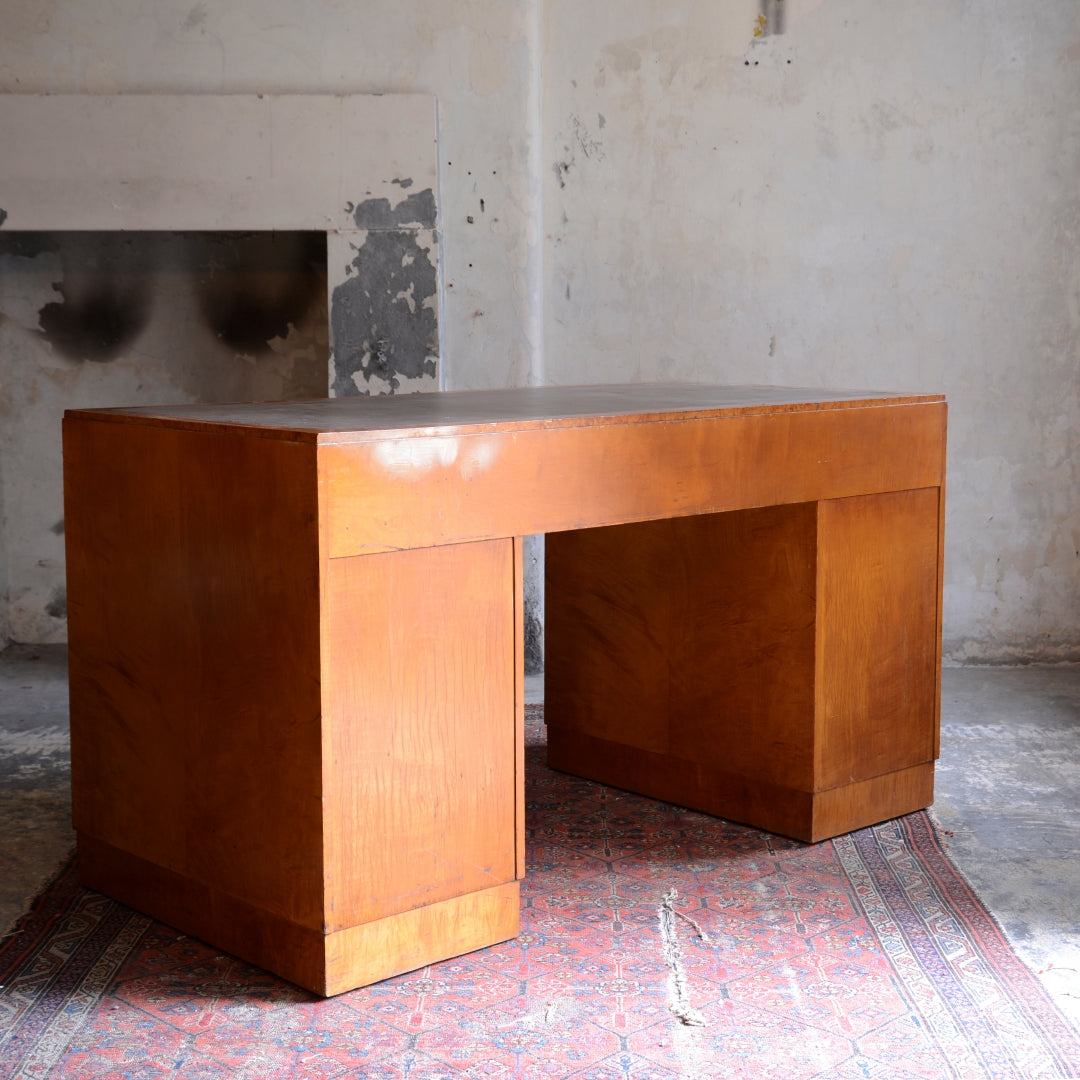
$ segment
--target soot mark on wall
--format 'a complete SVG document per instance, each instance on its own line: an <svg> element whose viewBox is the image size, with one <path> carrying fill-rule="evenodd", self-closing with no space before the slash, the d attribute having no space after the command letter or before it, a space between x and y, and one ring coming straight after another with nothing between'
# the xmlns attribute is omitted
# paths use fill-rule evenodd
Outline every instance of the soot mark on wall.
<svg viewBox="0 0 1080 1080"><path fill-rule="evenodd" d="M210 329L228 346L246 354L267 352L273 339L287 337L291 325L298 325L314 302L325 290L326 242L323 233L262 233L234 234L220 238L209 266L198 275L196 288L200 310Z"/></svg>
<svg viewBox="0 0 1080 1080"><path fill-rule="evenodd" d="M347 209L353 216L357 228L365 230L381 230L413 227L434 228L436 224L436 205L433 191L429 188L411 195L392 208L388 199L382 198L365 200L354 207L351 203ZM405 187L412 181L407 184L403 181L400 186Z"/></svg>
<svg viewBox="0 0 1080 1080"><path fill-rule="evenodd" d="M67 614L67 609L66 588L63 586L58 586L54 590L49 600L44 609L47 614L55 618L65 618Z"/></svg>
<svg viewBox="0 0 1080 1080"><path fill-rule="evenodd" d="M42 251L59 246L63 278L52 286L61 299L44 304L38 312L40 332L59 355L75 361L109 362L124 354L143 331L150 318L152 299L151 273L155 264L154 253L149 250L134 250L129 238L114 233L82 234L75 243L57 245L55 238L44 235L40 237ZM34 236L27 236L27 241L33 246Z"/></svg>
<svg viewBox="0 0 1080 1080"><path fill-rule="evenodd" d="M181 233L4 233L3 253L32 257L48 252L60 255L60 278L52 286L54 298L37 311L39 332L57 354L71 361L108 362L124 358L155 316L152 309L168 301L173 281L189 282L200 318L213 335L232 351L255 357L271 353L275 340L283 338L326 303L326 236L323 232Z"/></svg>
<svg viewBox="0 0 1080 1080"><path fill-rule="evenodd" d="M108 362L123 354L138 337L148 321L150 312L150 294L144 283L130 282L123 283L104 278L91 285L80 287L62 281L57 287L63 299L43 306L39 314L39 324L43 335L57 352L69 359Z"/></svg>
<svg viewBox="0 0 1080 1080"><path fill-rule="evenodd" d="M535 608L531 610L526 609L524 620L524 659L525 673L531 675L541 674L544 670L543 657L543 628Z"/></svg>
<svg viewBox="0 0 1080 1080"><path fill-rule="evenodd" d="M4 323L0 356L0 414L18 417L18 425L8 425L3 453L19 497L7 500L1 542L7 570L0 610L5 632L18 641L54 640L62 634L65 612L62 499L58 415L64 408L80 404L137 405L157 402L271 400L326 397L328 389L326 234L181 232L17 231L0 229L0 323ZM231 332L240 311L252 328ZM278 334L300 310L302 316L286 335Z"/></svg>
<svg viewBox="0 0 1080 1080"><path fill-rule="evenodd" d="M435 375L438 340L436 309L436 269L428 250L421 246L414 230L369 232L351 264L350 278L332 290L330 318L334 360L334 393L339 396L368 392L359 381L369 383L374 376L398 390L401 380Z"/></svg>

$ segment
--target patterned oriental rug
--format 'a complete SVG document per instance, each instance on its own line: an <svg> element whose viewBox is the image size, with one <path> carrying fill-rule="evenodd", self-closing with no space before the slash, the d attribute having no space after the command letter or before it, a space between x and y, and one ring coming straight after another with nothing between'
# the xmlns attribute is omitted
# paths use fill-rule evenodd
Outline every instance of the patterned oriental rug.
<svg viewBox="0 0 1080 1080"><path fill-rule="evenodd" d="M802 844L547 770L541 708L529 707L528 787L529 871L523 890L522 932L518 939L324 1001L77 885L71 866L54 882L0 950L0 1075L13 1078L244 1080L503 1080L667 1080L727 1078L937 1080L1080 1077L1080 1041L947 858L926 814L920 813L817 845Z"/></svg>

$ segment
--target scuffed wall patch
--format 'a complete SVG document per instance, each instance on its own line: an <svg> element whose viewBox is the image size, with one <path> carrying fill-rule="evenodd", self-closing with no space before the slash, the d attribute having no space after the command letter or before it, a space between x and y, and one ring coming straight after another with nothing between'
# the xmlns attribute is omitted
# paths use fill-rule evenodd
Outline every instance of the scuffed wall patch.
<svg viewBox="0 0 1080 1080"><path fill-rule="evenodd" d="M424 230L368 231L353 248L355 256L346 268L348 277L331 292L330 315L333 393L337 396L397 391L404 381L436 376L438 351L437 286L434 234Z"/></svg>
<svg viewBox="0 0 1080 1080"><path fill-rule="evenodd" d="M5 209L0 208L0 226L1 228L7 219L8 215Z"/></svg>

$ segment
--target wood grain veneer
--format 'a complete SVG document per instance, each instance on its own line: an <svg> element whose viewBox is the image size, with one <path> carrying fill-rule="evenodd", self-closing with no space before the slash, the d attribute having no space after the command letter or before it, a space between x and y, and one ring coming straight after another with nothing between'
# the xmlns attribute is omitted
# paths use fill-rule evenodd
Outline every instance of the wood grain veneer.
<svg viewBox="0 0 1080 1080"><path fill-rule="evenodd" d="M313 929L323 923L320 776L319 542L314 449L296 443L256 443L226 435L106 424L69 417L64 432L73 806L75 830Z"/></svg>
<svg viewBox="0 0 1080 1080"><path fill-rule="evenodd" d="M517 867L515 677L514 540L502 540L329 560L324 605L323 728L323 780L326 928L329 933L454 896L516 881Z"/></svg>

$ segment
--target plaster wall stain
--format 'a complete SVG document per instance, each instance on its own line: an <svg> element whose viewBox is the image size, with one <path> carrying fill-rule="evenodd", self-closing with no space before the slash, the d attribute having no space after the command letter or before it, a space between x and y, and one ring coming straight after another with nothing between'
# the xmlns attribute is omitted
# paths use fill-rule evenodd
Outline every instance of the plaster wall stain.
<svg viewBox="0 0 1080 1080"><path fill-rule="evenodd" d="M349 278L334 288L331 296L330 319L334 376L333 393L339 396L371 392L371 380L376 377L375 386L389 385L391 393L400 387L401 380L435 376L438 347L436 267L413 230L369 231L351 263Z"/></svg>
<svg viewBox="0 0 1080 1080"><path fill-rule="evenodd" d="M195 5L189 12L182 25L183 29L188 30L195 30L205 23L207 15L207 11L205 5L201 3Z"/></svg>

